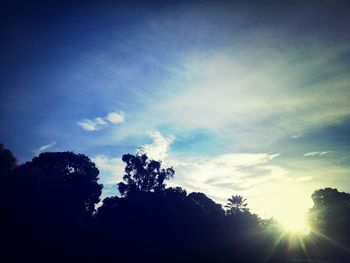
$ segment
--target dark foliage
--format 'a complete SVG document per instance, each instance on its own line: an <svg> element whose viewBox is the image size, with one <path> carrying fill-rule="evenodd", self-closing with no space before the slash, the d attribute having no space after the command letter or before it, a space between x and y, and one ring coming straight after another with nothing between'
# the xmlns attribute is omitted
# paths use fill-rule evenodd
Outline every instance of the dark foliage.
<svg viewBox="0 0 350 263"><path fill-rule="evenodd" d="M1 203L1 209L4 213L2 243L6 245L7 257L16 259L25 255L50 261L53 254L57 255L56 259L69 257L78 250L83 227L91 221L94 210L95 204L99 202L102 186L97 182L99 171L87 156L70 152L59 152L57 153L44 153L28 162L15 168L5 181L7 183L2 188L6 188L3 192ZM19 245L23 246L20 249L21 253L16 252ZM2 177L2 186L4 181Z"/></svg>
<svg viewBox="0 0 350 263"><path fill-rule="evenodd" d="M248 262L349 262L349 251L350 195L330 188L316 190L312 196L315 205L309 212L310 223L314 231L306 238L295 237L285 234L274 220L263 220L249 211L246 198L235 194L227 200L226 211L203 193L188 193L180 187L166 188L165 181L174 175L174 170L170 168L164 169L159 161L149 160L145 154L124 155L123 160L126 164L123 181L117 185L122 195L104 198L96 212L95 208L100 199L102 185L98 184L98 170L88 157L70 152L44 153L23 165L18 165L12 153L1 145L0 150L0 208L2 212L0 219L1 241L1 262Z"/></svg>
<svg viewBox="0 0 350 263"><path fill-rule="evenodd" d="M0 144L0 175L1 177L5 176L9 176L10 174L16 166L17 165L17 161L14 155L7 149L5 149L3 144Z"/></svg>
<svg viewBox="0 0 350 263"><path fill-rule="evenodd" d="M329 260L335 262L350 262L350 203L350 193L340 192L337 189L327 188L317 190L311 195L314 202L314 206L310 210L308 214L309 221L314 231L312 236L314 240L313 245L310 250L315 250L317 246L322 248L322 251L315 256L315 257Z"/></svg>
<svg viewBox="0 0 350 263"><path fill-rule="evenodd" d="M146 154L139 153L135 155L129 154L123 155L122 159L126 164L125 170L125 174L123 177L124 182L119 183L118 186L119 192L123 195L133 194L135 192L157 192L161 191L165 189L165 185L164 181L174 176L175 171L171 168L163 169L162 170L160 161L149 160Z"/></svg>

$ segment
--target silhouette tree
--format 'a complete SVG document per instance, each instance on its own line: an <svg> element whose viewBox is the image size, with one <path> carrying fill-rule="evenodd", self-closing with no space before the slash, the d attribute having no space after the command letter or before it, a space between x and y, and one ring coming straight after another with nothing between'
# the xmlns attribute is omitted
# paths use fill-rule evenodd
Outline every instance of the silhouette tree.
<svg viewBox="0 0 350 263"><path fill-rule="evenodd" d="M15 157L12 153L12 152L5 148L3 144L0 144L0 176L5 176L10 174L14 169L17 165L17 161Z"/></svg>
<svg viewBox="0 0 350 263"><path fill-rule="evenodd" d="M135 154L137 155L127 154L123 155L122 159L126 164L125 170L125 174L123 177L124 182L118 183L118 189L122 196L126 196L131 193L139 191L144 192L156 192L161 191L165 189L165 185L164 181L174 176L175 171L171 168L167 168L165 169L161 168L161 161L149 160L146 154L140 153Z"/></svg>
<svg viewBox="0 0 350 263"><path fill-rule="evenodd" d="M236 215L236 214L248 212L249 210L247 207L247 202L246 204L247 199L239 195L233 195L228 199L228 203L225 206L226 210L227 208L226 213L229 215Z"/></svg>
<svg viewBox="0 0 350 263"><path fill-rule="evenodd" d="M47 211L54 211L54 214L61 214L61 216L71 216L71 219L77 222L91 216L95 208L95 204L99 202L99 198L102 189L102 185L98 184L98 176L99 172L95 165L87 156L70 152L48 152L43 153L36 157L31 161L19 166L16 173L23 198L31 202L30 206L38 207L48 209Z"/></svg>
<svg viewBox="0 0 350 263"><path fill-rule="evenodd" d="M54 153L43 153L29 162L15 167L4 188L8 188L6 198L2 198L2 211L6 214L5 219L7 224L4 224L7 228L3 237L8 239L11 244L7 251L18 250L23 253L16 253L18 257L15 261L23 261L24 255L34 260L52 261L52 255L56 254L58 258L64 261L62 257L67 256L73 257L82 242L81 236L83 229L91 218L101 193L102 185L97 183L99 171L87 156L70 152L56 152ZM6 159L12 160L7 167L13 167L15 163L13 158L7 158L12 155L6 152Z"/></svg>
<svg viewBox="0 0 350 263"><path fill-rule="evenodd" d="M329 260L333 262L350 262L350 235L349 237L350 229L350 193L340 192L336 189L330 188L315 190L311 197L312 197L314 203L313 207L309 210L308 215L309 222L313 232L313 241L318 241L317 246L323 248L321 255L323 260Z"/></svg>
<svg viewBox="0 0 350 263"><path fill-rule="evenodd" d="M196 193L194 192L188 195L189 200L190 199L197 205L202 208L205 214L209 214L213 216L218 216L223 215L224 212L221 205L216 203L204 194L202 193Z"/></svg>
<svg viewBox="0 0 350 263"><path fill-rule="evenodd" d="M7 261L5 256L9 256L15 252L15 246L17 243L18 234L21 233L18 222L18 214L14 202L14 194L13 190L14 182L13 172L17 166L17 161L13 154L0 143L0 209L1 213L0 220L0 243L2 244L0 250L0 261L4 262Z"/></svg>
<svg viewBox="0 0 350 263"><path fill-rule="evenodd" d="M73 261L84 262L120 261L133 262L145 261L160 262L287 262L295 261L306 262L350 262L350 237L350 195L331 188L317 190L311 195L315 205L309 210L309 218L315 233L311 233L299 246L290 246L290 237L281 231L273 220L262 220L256 215L249 212L246 199L239 195L234 195L230 197L224 211L221 206L202 193L189 193L180 187L166 188L165 180L171 178L175 173L172 168L162 169L160 161L149 160L145 154L139 153L135 155L127 154L122 157L126 165L123 181L117 185L122 196L106 197L96 212L95 207L98 202L102 187L98 182L99 171L87 156L70 152L52 153L44 153L23 165L17 165L16 159L11 152L0 145L0 208L2 212L0 219L0 243L5 244L0 247L0 262L9 262L8 257L12 257L12 262L69 262Z"/></svg>
<svg viewBox="0 0 350 263"><path fill-rule="evenodd" d="M10 201L11 199L11 190L9 186L13 183L13 175L12 177L13 172L17 166L17 161L15 157L12 153L12 152L5 148L3 144L0 144L0 197L1 205L8 206L9 199ZM1 211L7 211L5 210L7 209L3 210Z"/></svg>
<svg viewBox="0 0 350 263"><path fill-rule="evenodd" d="M313 206L310 210L308 215L311 225L319 231L343 231L345 227L349 225L350 219L350 193L340 192L336 189L328 188L323 188L315 191L311 196L314 202Z"/></svg>

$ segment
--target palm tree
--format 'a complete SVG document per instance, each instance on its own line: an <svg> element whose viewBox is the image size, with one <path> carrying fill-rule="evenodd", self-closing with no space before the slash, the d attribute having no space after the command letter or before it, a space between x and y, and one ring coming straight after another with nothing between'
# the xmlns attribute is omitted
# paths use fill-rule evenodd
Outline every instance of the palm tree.
<svg viewBox="0 0 350 263"><path fill-rule="evenodd" d="M228 203L225 205L226 211L227 214L232 215L236 215L236 214L248 212L249 210L247 207L246 209L247 203L246 204L247 199L239 195L233 195L232 197L228 199Z"/></svg>

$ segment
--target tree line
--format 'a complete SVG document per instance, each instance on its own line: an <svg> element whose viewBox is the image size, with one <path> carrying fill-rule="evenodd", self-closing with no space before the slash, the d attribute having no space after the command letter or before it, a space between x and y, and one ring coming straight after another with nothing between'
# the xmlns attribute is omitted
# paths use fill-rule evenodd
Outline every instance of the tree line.
<svg viewBox="0 0 350 263"><path fill-rule="evenodd" d="M1 262L161 262L350 262L350 194L330 188L318 189L312 195L314 205L307 214L312 232L306 237L285 233L273 219L262 219L249 210L246 199L239 195L232 195L224 208L202 193L196 192L188 193L183 187L166 187L166 181L174 176L175 172L173 168L163 168L161 161L151 160L142 152L135 154L125 154L122 159L125 163L125 173L122 181L116 185L120 194L100 200L103 185L99 183L99 171L96 166L86 155L69 152L45 152L23 164L18 164L16 158L10 151L0 144L0 200Z"/></svg>

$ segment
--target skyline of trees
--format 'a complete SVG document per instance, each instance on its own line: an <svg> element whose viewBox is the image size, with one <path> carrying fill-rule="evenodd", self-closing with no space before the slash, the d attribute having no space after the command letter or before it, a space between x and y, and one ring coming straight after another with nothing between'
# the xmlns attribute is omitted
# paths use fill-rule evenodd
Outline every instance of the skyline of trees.
<svg viewBox="0 0 350 263"><path fill-rule="evenodd" d="M350 194L340 192L331 188L318 189L311 195L315 205L308 211L308 218L313 231L306 237L294 236L280 231L273 219L263 220L249 210L246 197L232 194L224 208L203 193L189 192L180 187L166 187L165 181L173 177L175 173L174 168L163 168L160 161L150 160L145 153L124 154L125 172L122 182L115 185L120 192L120 196L111 196L100 200L103 185L98 183L99 170L87 156L70 152L46 152L23 164L18 164L11 151L0 145L0 208L3 213L0 219L1 241L5 245L1 248L2 258L12 258L12 262L20 262L27 259L46 262L79 261L100 262L100 260L133 262L143 260L151 260L155 262L233 262L286 262L298 260L332 260L332 262L346 262L350 257L350 240L348 236L350 219Z"/></svg>

